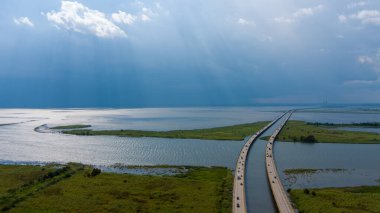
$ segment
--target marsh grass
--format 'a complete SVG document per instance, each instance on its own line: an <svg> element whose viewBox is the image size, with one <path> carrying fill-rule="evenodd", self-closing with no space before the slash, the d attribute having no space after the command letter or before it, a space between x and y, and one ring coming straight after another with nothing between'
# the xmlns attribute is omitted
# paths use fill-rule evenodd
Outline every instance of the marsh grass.
<svg viewBox="0 0 380 213"><path fill-rule="evenodd" d="M63 172L58 172L60 168L48 168L35 166L15 166L11 168L4 168L7 166L0 166L0 171L7 169L11 186L5 188L0 195L1 204L3 209L12 212L103 212L107 211L114 212L231 212L232 188L233 175L230 169L215 167L208 168L202 167L186 167L189 169L187 173L174 176L161 176L139 175L107 173L102 172L96 176L90 177L86 174L93 171L93 167L77 164L72 164ZM14 181L16 174L29 177L24 181ZM55 176L42 180L41 177L46 177L50 172L56 172ZM32 183L25 188L22 184L26 181ZM35 176L33 172L40 172L44 168L43 172ZM10 193L7 188L13 188Z"/></svg>
<svg viewBox="0 0 380 213"><path fill-rule="evenodd" d="M92 125L77 124L75 125L70 125L60 126L56 126L49 129L60 130L75 129L79 129L92 127L90 126Z"/></svg>
<svg viewBox="0 0 380 213"><path fill-rule="evenodd" d="M329 188L319 189L307 189L308 193L304 193L307 191L304 189L294 189L290 191L291 197L300 212L311 212L309 213L329 212L333 213L338 212L356 213L367 212L380 212L380 186L361 186L359 187Z"/></svg>
<svg viewBox="0 0 380 213"><path fill-rule="evenodd" d="M86 129L70 130L66 130L62 132L66 134L81 135L89 136L104 135L114 136L129 137L148 137L171 138L193 139L216 140L233 140L240 141L253 134L261 129L270 122L264 121L263 122L259 122L247 124L243 124L230 126L211 128L204 129L186 130L160 131L153 131L131 130L90 130Z"/></svg>
<svg viewBox="0 0 380 213"><path fill-rule="evenodd" d="M380 144L380 134L367 132L360 132L352 131L338 130L331 127L337 127L337 125L331 126L319 124L308 123L301 121L292 121L288 121L279 135L277 139L281 141L296 142L302 142L302 138L305 138L310 135L313 135L316 141L308 143L313 143L317 142L322 143L351 143L374 144Z"/></svg>

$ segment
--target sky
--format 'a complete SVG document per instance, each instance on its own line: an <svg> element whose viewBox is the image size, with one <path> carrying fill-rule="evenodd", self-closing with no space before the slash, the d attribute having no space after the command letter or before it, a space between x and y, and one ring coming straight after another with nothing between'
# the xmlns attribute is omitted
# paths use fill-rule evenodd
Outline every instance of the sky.
<svg viewBox="0 0 380 213"><path fill-rule="evenodd" d="M268 104L318 104L322 102L348 104L380 103L380 0L353 1L347 0L233 0L195 0L189 1L167 0L155 1L95 0L62 1L52 0L1 0L0 9L0 107L158 107L181 106L246 106Z"/></svg>

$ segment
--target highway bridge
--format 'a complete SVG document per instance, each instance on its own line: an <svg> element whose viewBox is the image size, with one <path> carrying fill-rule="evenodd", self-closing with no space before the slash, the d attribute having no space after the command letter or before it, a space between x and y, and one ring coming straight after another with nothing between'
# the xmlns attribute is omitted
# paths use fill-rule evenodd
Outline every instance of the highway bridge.
<svg viewBox="0 0 380 213"><path fill-rule="evenodd" d="M238 157L236 164L234 180L233 189L233 207L232 209L234 213L246 213L247 211L246 205L245 186L245 171L246 159L248 155L249 150L252 144L256 140L268 129L275 123L288 113L289 112L286 112L274 120L259 131L250 137L244 145Z"/></svg>
<svg viewBox="0 0 380 213"><path fill-rule="evenodd" d="M287 117L279 127L275 131L268 141L266 148L266 160L265 158L266 166L266 170L269 183L272 193L274 199L278 210L281 213L292 213L296 212L289 198L287 193L284 188L277 171L275 160L273 152L273 148L276 138L294 111L290 111Z"/></svg>

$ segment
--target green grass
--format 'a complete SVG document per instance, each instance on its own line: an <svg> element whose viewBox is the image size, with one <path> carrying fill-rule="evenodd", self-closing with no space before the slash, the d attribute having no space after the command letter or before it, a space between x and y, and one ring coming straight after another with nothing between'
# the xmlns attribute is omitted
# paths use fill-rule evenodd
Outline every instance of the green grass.
<svg viewBox="0 0 380 213"><path fill-rule="evenodd" d="M0 167L0 194L3 194L9 190L13 188L18 188L31 182L45 175L50 171L54 171L54 168L48 167L32 166L24 165L26 166L10 165L3 165L1 166Z"/></svg>
<svg viewBox="0 0 380 213"><path fill-rule="evenodd" d="M75 124L77 125L70 125L60 126L56 126L49 129L52 129L59 130L74 129L78 129L91 127L91 125Z"/></svg>
<svg viewBox="0 0 380 213"><path fill-rule="evenodd" d="M374 212L380 212L380 186L362 186L358 187L332 188L301 190L303 189L292 190L290 191L291 197L300 212L314 213L324 212L335 213L345 212L349 213Z"/></svg>
<svg viewBox="0 0 380 213"><path fill-rule="evenodd" d="M264 121L263 122L259 122L247 124L243 124L230 126L211 128L204 129L186 130L160 131L152 131L130 130L72 130L62 131L66 134L81 135L89 135L94 136L99 135L103 135L131 137L148 137L171 138L194 139L217 140L244 140L244 138L253 134L261 129L270 122Z"/></svg>
<svg viewBox="0 0 380 213"><path fill-rule="evenodd" d="M0 171L7 171L6 179L15 180L17 175L22 175L27 177L29 184L24 186L18 181L11 181L7 184L0 185L3 189L0 195L0 210L5 207L10 212L207 212L231 212L232 190L233 175L230 169L215 167L210 168L200 167L189 167L189 173L172 176L157 176L103 173L91 178L87 175L92 172L92 167L78 164L70 164L64 172L57 173L55 177L47 178L47 173L36 175L32 172L42 171L42 167L34 166L6 166L0 165ZM49 170L54 168L47 168L43 171ZM43 175L46 179L40 179Z"/></svg>
<svg viewBox="0 0 380 213"><path fill-rule="evenodd" d="M305 138L310 135L314 136L317 142L326 143L352 143L375 144L380 144L380 134L375 133L351 131L339 130L332 128L329 126L311 124L301 121L291 121L293 120L287 122L283 129L279 134L278 139L282 141L302 141L302 138Z"/></svg>
<svg viewBox="0 0 380 213"><path fill-rule="evenodd" d="M358 127L371 128L375 128L380 127L380 123L378 122L371 122L353 123L346 123L348 124L343 123L339 124L331 123L326 123L314 122L312 123L306 123L309 125L321 126L338 127Z"/></svg>
<svg viewBox="0 0 380 213"><path fill-rule="evenodd" d="M34 195L40 191L64 179L69 177L75 173L69 166L60 167L52 166L46 166L46 168L40 168L41 172L37 170L32 172L28 171L27 173L21 172L16 165L13 173L11 168L7 165L5 169L9 171L4 175L4 179L8 180L8 186L1 188L4 189L8 188L5 192L3 191L0 195L0 211L7 211L13 208L21 202L30 197ZM22 185L16 181L12 182L12 178L18 178L13 175L24 176L23 183ZM26 170L33 170L30 165ZM1 166L1 171L5 168ZM1 185L3 186L3 182Z"/></svg>

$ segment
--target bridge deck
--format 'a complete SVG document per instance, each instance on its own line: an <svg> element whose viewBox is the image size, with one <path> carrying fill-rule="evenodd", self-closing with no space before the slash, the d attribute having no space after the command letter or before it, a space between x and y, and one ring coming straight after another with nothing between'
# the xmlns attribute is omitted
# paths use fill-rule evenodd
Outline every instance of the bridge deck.
<svg viewBox="0 0 380 213"><path fill-rule="evenodd" d="M272 193L278 209L280 213L294 213L295 211L288 196L286 191L285 190L278 174L273 153L273 146L277 136L281 130L292 114L292 112L290 112L288 116L284 122L279 126L270 138L267 144L266 149L266 169L268 178Z"/></svg>
<svg viewBox="0 0 380 213"><path fill-rule="evenodd" d="M248 155L249 150L253 142L259 138L263 132L264 132L285 115L287 113L284 113L259 131L252 135L244 145L238 157L235 169L235 173L233 189L233 208L232 208L234 213L246 213L247 211L246 207L245 186L245 165L246 159Z"/></svg>

